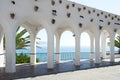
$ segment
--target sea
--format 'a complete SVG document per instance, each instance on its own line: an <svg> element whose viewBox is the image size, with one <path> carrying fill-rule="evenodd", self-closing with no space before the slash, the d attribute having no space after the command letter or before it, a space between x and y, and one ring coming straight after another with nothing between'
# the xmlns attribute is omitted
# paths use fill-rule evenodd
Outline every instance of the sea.
<svg viewBox="0 0 120 80"><path fill-rule="evenodd" d="M75 47L71 46L72 47L68 46L62 46L64 47L60 47L60 59L61 61L70 60L74 60L75 58ZM48 57L47 56L47 47L43 47L41 48L36 48L36 56L40 61L41 62L47 62ZM90 55L91 51L90 53L90 47L81 47L80 52L80 59L90 59ZM27 55L30 56L30 49L28 46L27 50L21 50L23 49L19 50L16 50L16 52L18 55L22 53ZM54 61L56 61L56 51L55 50L57 49L54 49L54 56L53 54L54 58ZM109 48L107 48L107 52L109 52Z"/></svg>

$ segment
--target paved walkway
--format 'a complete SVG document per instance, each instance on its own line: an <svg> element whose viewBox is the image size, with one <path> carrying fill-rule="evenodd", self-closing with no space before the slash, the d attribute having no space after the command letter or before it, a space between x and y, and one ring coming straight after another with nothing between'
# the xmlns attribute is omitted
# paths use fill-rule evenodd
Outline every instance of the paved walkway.
<svg viewBox="0 0 120 80"><path fill-rule="evenodd" d="M81 65L79 66L75 66L73 61L64 62L58 65L54 64L55 68L53 70L49 70L47 69L47 65L46 63L38 64L35 66L31 66L28 64L20 65L16 65L16 69L17 69L16 73L10 74L4 73L4 69L3 67L3 72L0 72L0 80L20 80L18 79L23 80L32 80L30 79L35 80L82 80L80 79L85 80L104 80L105 77L105 80L118 80L119 77L119 80L120 80L120 63L118 59L118 61L114 63L110 63L109 61L103 61L101 64L97 65L93 63L95 62L91 62L87 60L84 61L81 61Z"/></svg>
<svg viewBox="0 0 120 80"><path fill-rule="evenodd" d="M119 66L115 66L100 68L98 68L86 70L81 70L70 72L55 74L48 75L37 77L23 79L19 79L22 80L120 80L120 64Z"/></svg>

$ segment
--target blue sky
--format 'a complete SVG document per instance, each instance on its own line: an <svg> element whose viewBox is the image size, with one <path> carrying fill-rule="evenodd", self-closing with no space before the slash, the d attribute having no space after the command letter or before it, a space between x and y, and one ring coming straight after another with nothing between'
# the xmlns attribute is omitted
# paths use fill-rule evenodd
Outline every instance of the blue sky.
<svg viewBox="0 0 120 80"><path fill-rule="evenodd" d="M120 0L69 0L71 1L85 5L89 6L90 7L91 7L105 11L119 15L120 15ZM66 31L62 34L61 39L61 44L59 45L64 46L71 46L75 45L75 41L73 36L72 35L74 34L68 31ZM88 33L83 33L81 37L81 45L84 46L89 46L90 42L89 37L87 34ZM46 37L47 37L45 30L41 30L38 35L41 39L41 44L42 46L46 46L46 44L45 44L47 41Z"/></svg>
<svg viewBox="0 0 120 80"><path fill-rule="evenodd" d="M85 5L86 5L90 7L91 7L102 10L112 13L120 15L120 0L69 0L75 2Z"/></svg>

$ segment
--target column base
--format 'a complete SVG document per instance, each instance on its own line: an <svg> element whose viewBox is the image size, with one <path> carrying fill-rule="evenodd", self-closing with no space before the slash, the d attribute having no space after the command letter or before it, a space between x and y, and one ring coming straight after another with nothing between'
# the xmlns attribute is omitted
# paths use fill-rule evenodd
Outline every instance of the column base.
<svg viewBox="0 0 120 80"><path fill-rule="evenodd" d="M56 64L60 64L60 62L58 61L56 61Z"/></svg>
<svg viewBox="0 0 120 80"><path fill-rule="evenodd" d="M56 64L59 64L60 62L60 53L56 53Z"/></svg>
<svg viewBox="0 0 120 80"><path fill-rule="evenodd" d="M114 65L116 63L112 61L112 62L109 63L112 65Z"/></svg>
<svg viewBox="0 0 120 80"><path fill-rule="evenodd" d="M80 61L79 63L75 63L75 66L80 66Z"/></svg>
<svg viewBox="0 0 120 80"><path fill-rule="evenodd" d="M8 73L15 73L16 72L16 68L14 69L5 69L5 72Z"/></svg>
<svg viewBox="0 0 120 80"><path fill-rule="evenodd" d="M115 63L115 61L110 61L110 63Z"/></svg>
<svg viewBox="0 0 120 80"><path fill-rule="evenodd" d="M33 53L31 53L30 60L30 65L35 65L36 63L36 55Z"/></svg>
<svg viewBox="0 0 120 80"><path fill-rule="evenodd" d="M110 64L111 63L115 62L115 60L110 60Z"/></svg>
<svg viewBox="0 0 120 80"><path fill-rule="evenodd" d="M48 63L47 66L48 69L53 69L54 68L54 64L52 65Z"/></svg>
<svg viewBox="0 0 120 80"><path fill-rule="evenodd" d="M80 65L75 65L75 67L80 67Z"/></svg>
<svg viewBox="0 0 120 80"><path fill-rule="evenodd" d="M30 63L31 66L35 66L37 64L35 63Z"/></svg>
<svg viewBox="0 0 120 80"><path fill-rule="evenodd" d="M55 69L53 68L47 68L48 71L53 71Z"/></svg>
<svg viewBox="0 0 120 80"><path fill-rule="evenodd" d="M95 63L95 67L100 67L100 63Z"/></svg>

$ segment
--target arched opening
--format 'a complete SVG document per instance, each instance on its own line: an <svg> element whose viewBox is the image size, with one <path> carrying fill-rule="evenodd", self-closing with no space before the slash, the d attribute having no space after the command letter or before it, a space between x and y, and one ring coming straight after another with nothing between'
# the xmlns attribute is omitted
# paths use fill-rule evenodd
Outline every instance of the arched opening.
<svg viewBox="0 0 120 80"><path fill-rule="evenodd" d="M69 31L64 31L61 36L60 43L60 49L61 61L72 60L76 59L75 58L75 39L73 33Z"/></svg>
<svg viewBox="0 0 120 80"><path fill-rule="evenodd" d="M41 29L37 34L37 38L41 39L38 41L36 42L38 42L40 47L36 47L36 54L37 58L41 61L39 62L47 62L47 57L48 59L47 54L48 53L47 50L48 52L47 47L47 33L45 29Z"/></svg>
<svg viewBox="0 0 120 80"><path fill-rule="evenodd" d="M116 53L120 54L120 47L115 45L115 53ZM120 35L118 34L115 35L115 41L116 39L119 43L119 39Z"/></svg>
<svg viewBox="0 0 120 80"><path fill-rule="evenodd" d="M5 67L5 40L4 31L1 25L0 26L0 67Z"/></svg>
<svg viewBox="0 0 120 80"><path fill-rule="evenodd" d="M82 34L81 32L80 45L80 53L81 51L80 55L80 59L81 59L84 60L82 59L89 60L90 58L90 52L91 54L90 45L90 37L88 33L87 32L83 32Z"/></svg>
<svg viewBox="0 0 120 80"><path fill-rule="evenodd" d="M120 58L120 31L119 29L116 33L115 38L115 61L119 59L117 58Z"/></svg>
<svg viewBox="0 0 120 80"><path fill-rule="evenodd" d="M101 48L100 47L101 56L100 54L101 60L106 59L110 59L110 36L107 30L103 30L101 33L100 40L100 42L101 46L100 44Z"/></svg>
<svg viewBox="0 0 120 80"><path fill-rule="evenodd" d="M17 28L16 33L16 64L23 63L30 63L30 35L26 29L25 30L24 26L21 26Z"/></svg>

